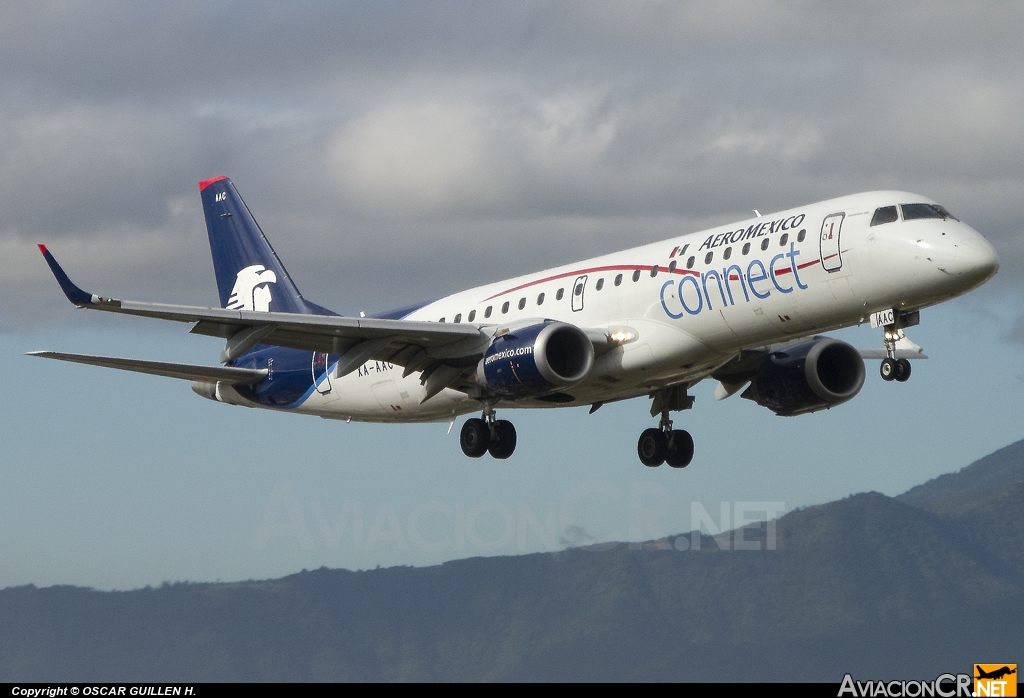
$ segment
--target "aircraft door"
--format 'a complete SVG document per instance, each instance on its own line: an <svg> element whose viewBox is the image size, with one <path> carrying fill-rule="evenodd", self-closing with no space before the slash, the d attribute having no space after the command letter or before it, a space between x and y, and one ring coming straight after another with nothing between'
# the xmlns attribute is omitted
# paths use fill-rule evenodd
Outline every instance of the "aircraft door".
<svg viewBox="0 0 1024 698"><path fill-rule="evenodd" d="M317 392L324 396L331 392L331 384L329 375L327 370L329 362L329 357L327 353L319 352L313 352L312 357L312 380ZM323 380L318 381L319 376Z"/></svg>
<svg viewBox="0 0 1024 698"><path fill-rule="evenodd" d="M571 302L571 307L572 311L577 312L583 310L584 296L584 292L587 279L587 275L582 275L577 278L573 284Z"/></svg>
<svg viewBox="0 0 1024 698"><path fill-rule="evenodd" d="M840 246L840 233L842 224L846 214L841 212L827 216L823 223L820 236L820 259L823 268L830 272L842 269L842 262Z"/></svg>

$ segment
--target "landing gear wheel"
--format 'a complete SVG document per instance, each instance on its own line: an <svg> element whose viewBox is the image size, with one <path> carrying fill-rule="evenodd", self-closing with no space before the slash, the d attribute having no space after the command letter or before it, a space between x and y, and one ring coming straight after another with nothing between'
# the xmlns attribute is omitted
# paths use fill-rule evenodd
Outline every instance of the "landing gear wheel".
<svg viewBox="0 0 1024 698"><path fill-rule="evenodd" d="M896 378L897 366L897 361L892 358L886 358L882 360L880 367L880 374L883 379L890 382Z"/></svg>
<svg viewBox="0 0 1024 698"><path fill-rule="evenodd" d="M896 363L895 380L899 382L906 382L909 378L911 374L911 364L909 360L905 359L898 359Z"/></svg>
<svg viewBox="0 0 1024 698"><path fill-rule="evenodd" d="M515 428L513 424L506 420L497 420L494 425L494 432L491 436L488 450L491 456L496 459L507 459L512 455L516 447L517 440L517 436Z"/></svg>
<svg viewBox="0 0 1024 698"><path fill-rule="evenodd" d="M469 457L474 458L478 458L482 456L487 452L490 442L490 438L489 427L483 419L475 418L471 418L464 423L460 435L460 444L464 454Z"/></svg>
<svg viewBox="0 0 1024 698"><path fill-rule="evenodd" d="M684 468L691 463L694 452L694 442L689 432L682 430L672 430L668 436L667 450L665 457L665 461L670 467L677 468Z"/></svg>
<svg viewBox="0 0 1024 698"><path fill-rule="evenodd" d="M654 428L650 428L643 431L638 441L638 455L641 462L648 467L658 467L664 462L668 451L668 439L664 433L660 429Z"/></svg>

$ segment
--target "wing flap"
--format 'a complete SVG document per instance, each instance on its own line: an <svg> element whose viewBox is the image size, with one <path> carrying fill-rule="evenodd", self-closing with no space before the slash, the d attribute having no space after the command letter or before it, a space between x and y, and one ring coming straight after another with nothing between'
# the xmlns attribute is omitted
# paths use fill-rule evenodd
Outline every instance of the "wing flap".
<svg viewBox="0 0 1024 698"><path fill-rule="evenodd" d="M254 384L263 379L268 373L266 369L252 369L193 365L132 359L73 354L48 351L33 351L25 355L130 371L153 375L196 381L225 381L234 384Z"/></svg>

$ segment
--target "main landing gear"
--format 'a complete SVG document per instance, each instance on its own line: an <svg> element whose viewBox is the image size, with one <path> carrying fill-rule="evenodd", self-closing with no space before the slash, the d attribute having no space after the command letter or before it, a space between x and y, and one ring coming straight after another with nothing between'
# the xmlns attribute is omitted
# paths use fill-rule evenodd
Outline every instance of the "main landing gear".
<svg viewBox="0 0 1024 698"><path fill-rule="evenodd" d="M642 463L649 467L656 467L664 463L674 468L683 468L691 463L694 452L694 442L688 431L671 429L671 422L668 422L667 428L663 427L646 429L641 435L638 442L638 455Z"/></svg>
<svg viewBox="0 0 1024 698"><path fill-rule="evenodd" d="M685 468L692 460L694 452L694 442L688 431L672 429L673 424L669 417L670 411L679 411L691 408L694 398L687 395L685 386L674 386L656 391L653 395L654 400L651 411L652 416L662 414L658 428L650 428L643 431L638 441L637 451L640 461L648 467L656 467L664 463L674 468Z"/></svg>
<svg viewBox="0 0 1024 698"><path fill-rule="evenodd" d="M484 408L483 418L472 418L466 421L462 428L460 435L460 445L465 455L474 458L478 458L489 452L494 459L507 459L512 455L516 447L517 437L514 425L506 420L497 420L492 405L488 404Z"/></svg>

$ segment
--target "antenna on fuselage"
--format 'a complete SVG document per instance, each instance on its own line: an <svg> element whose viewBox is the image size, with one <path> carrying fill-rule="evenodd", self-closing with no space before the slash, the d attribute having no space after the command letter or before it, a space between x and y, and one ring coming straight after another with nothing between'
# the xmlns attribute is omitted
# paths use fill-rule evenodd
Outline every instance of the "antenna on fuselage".
<svg viewBox="0 0 1024 698"><path fill-rule="evenodd" d="M760 218L763 215L756 209L753 210L753 211L756 217Z"/></svg>

